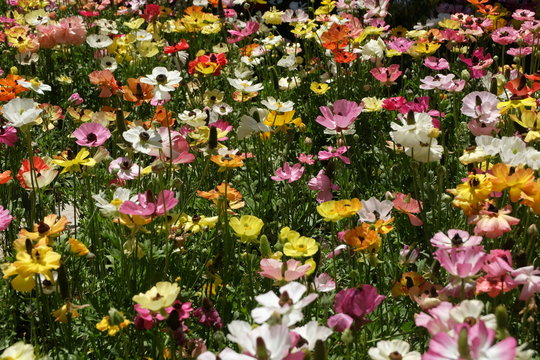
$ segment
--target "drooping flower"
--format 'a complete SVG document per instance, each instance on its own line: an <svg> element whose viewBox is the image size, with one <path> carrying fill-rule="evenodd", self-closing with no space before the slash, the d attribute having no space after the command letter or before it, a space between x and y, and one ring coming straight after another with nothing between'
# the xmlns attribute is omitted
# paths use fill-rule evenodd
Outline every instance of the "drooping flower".
<svg viewBox="0 0 540 360"><path fill-rule="evenodd" d="M515 284L523 285L522 290L520 294L520 300L528 301L536 292L540 292L540 270L533 267L535 266L527 266L516 269L512 271L513 280Z"/></svg>
<svg viewBox="0 0 540 360"><path fill-rule="evenodd" d="M39 104L28 98L15 98L3 106L1 111L4 118L8 119L8 125L19 128L27 125L35 123L38 117L43 110L38 108Z"/></svg>
<svg viewBox="0 0 540 360"><path fill-rule="evenodd" d="M469 217L468 222L470 224L475 224L475 230L474 228L475 235L485 236L489 238L495 238L503 235L511 230L511 226L516 225L520 222L520 219L510 216L512 209L511 205L508 205L501 209L497 208L491 204L486 204L483 209L481 209L477 215L473 215Z"/></svg>
<svg viewBox="0 0 540 360"><path fill-rule="evenodd" d="M349 130L351 126L362 111L364 106L355 102L344 99L341 99L334 102L332 109L323 105L319 108L323 116L318 116L316 119L317 122L325 127L329 130L335 132L345 132Z"/></svg>
<svg viewBox="0 0 540 360"><path fill-rule="evenodd" d="M0 231L3 231L8 228L13 219L8 209L4 209L3 206L0 206Z"/></svg>
<svg viewBox="0 0 540 360"><path fill-rule="evenodd" d="M325 170L320 170L316 177L311 179L308 184L310 190L318 190L317 198L317 202L321 203L326 202L332 200L333 194L332 196L332 191L336 191L339 190L339 186L332 183L331 179L325 174Z"/></svg>
<svg viewBox="0 0 540 360"><path fill-rule="evenodd" d="M399 69L401 65L395 64L391 64L388 68L384 67L380 67L376 68L370 70L370 72L377 80L381 82L382 85L386 86L390 86L395 83L395 80L403 73Z"/></svg>
<svg viewBox="0 0 540 360"><path fill-rule="evenodd" d="M350 164L350 159L342 154L346 153L350 147L348 146L342 146L338 148L335 148L331 146L327 146L327 150L322 150L318 152L318 156L319 160L328 160L333 158L337 158L344 162L346 164Z"/></svg>
<svg viewBox="0 0 540 360"><path fill-rule="evenodd" d="M420 218L414 215L421 212L421 208L422 204L420 201L414 199L410 194L406 195L402 193L395 193L393 202L394 208L400 212L407 214L412 225L417 226L421 226L423 223Z"/></svg>

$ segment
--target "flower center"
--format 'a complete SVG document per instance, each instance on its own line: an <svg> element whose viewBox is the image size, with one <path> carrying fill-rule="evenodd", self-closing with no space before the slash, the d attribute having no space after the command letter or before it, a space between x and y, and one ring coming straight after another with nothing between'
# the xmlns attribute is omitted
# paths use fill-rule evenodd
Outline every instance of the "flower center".
<svg viewBox="0 0 540 360"><path fill-rule="evenodd" d="M389 354L389 359L392 360L402 360L403 358L403 357L399 352L395 351Z"/></svg>
<svg viewBox="0 0 540 360"><path fill-rule="evenodd" d="M86 138L88 142L94 142L98 139L97 138L96 134L92 133L91 133L89 134L88 134Z"/></svg>

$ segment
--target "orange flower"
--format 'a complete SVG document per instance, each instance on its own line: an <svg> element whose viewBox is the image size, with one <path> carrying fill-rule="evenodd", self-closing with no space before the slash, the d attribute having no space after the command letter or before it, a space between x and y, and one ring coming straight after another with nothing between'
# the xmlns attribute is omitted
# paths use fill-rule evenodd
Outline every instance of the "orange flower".
<svg viewBox="0 0 540 360"><path fill-rule="evenodd" d="M337 50L346 47L348 43L350 36L350 28L344 25L333 23L329 30L322 34L321 38L323 47L330 50Z"/></svg>
<svg viewBox="0 0 540 360"><path fill-rule="evenodd" d="M245 203L244 203L242 194L237 190L229 184L227 187L225 183L222 183L217 186L215 190L205 191L197 191L197 195L206 199L213 201L217 206L220 198L227 198L228 203L228 207L232 209L238 209L244 207Z"/></svg>
<svg viewBox="0 0 540 360"><path fill-rule="evenodd" d="M241 167L245 164L243 162L244 156L240 155L233 154L219 155L220 154L211 156L211 161L219 165L220 166L220 170L218 171L223 171L227 168L232 168Z"/></svg>
<svg viewBox="0 0 540 360"><path fill-rule="evenodd" d="M118 84L113 74L110 70L102 70L100 71L95 71L89 74L89 79L92 84L100 86L101 90L99 97L106 98L111 96L116 93L119 89Z"/></svg>
<svg viewBox="0 0 540 360"><path fill-rule="evenodd" d="M122 86L123 97L125 101L133 102L135 106L139 106L146 102L150 101L153 97L154 92L154 88L152 85L146 84L140 82L141 77L137 78L127 78L128 85Z"/></svg>
<svg viewBox="0 0 540 360"><path fill-rule="evenodd" d="M251 56L253 51L259 47L259 45L254 43L255 44L250 44L240 48L241 55L244 56Z"/></svg>
<svg viewBox="0 0 540 360"><path fill-rule="evenodd" d="M31 232L25 229L21 230L19 234L19 238L14 242L14 246L17 251L26 251L26 239L30 239L35 247L44 246L48 246L51 240L59 236L64 231L66 226L69 222L67 218L63 215L57 222L58 216L54 214L50 214L44 218L44 220L34 225L33 232Z"/></svg>
<svg viewBox="0 0 540 360"><path fill-rule="evenodd" d="M512 202L516 202L523 198L522 193L525 197L528 195L524 194L522 188L529 183L534 182L534 170L529 168L525 169L520 166L516 169L505 164L500 163L493 166L491 170L492 175L488 173L489 181L493 184L492 191L499 192L509 188L509 194Z"/></svg>
<svg viewBox="0 0 540 360"><path fill-rule="evenodd" d="M337 51L333 51L334 57L336 62L341 63L349 63L357 59L357 54L340 50L335 50Z"/></svg>
<svg viewBox="0 0 540 360"><path fill-rule="evenodd" d="M20 93L29 90L22 86L17 83L17 80L24 80L23 77L16 75L10 74L5 77L7 78L0 79L0 101L5 102L13 99Z"/></svg>
<svg viewBox="0 0 540 360"><path fill-rule="evenodd" d="M0 184L5 184L12 179L11 172L12 171L8 170L1 173L0 174Z"/></svg>
<svg viewBox="0 0 540 360"><path fill-rule="evenodd" d="M381 239L377 231L371 228L370 224L366 223L362 223L361 225L347 231L344 236L345 242L352 247L354 251L364 251L364 250L372 252L378 251L381 245Z"/></svg>
<svg viewBox="0 0 540 360"><path fill-rule="evenodd" d="M411 294L411 290L415 290L421 287L426 283L426 279L419 274L415 272L406 272L402 274L402 275L400 280L393 285L392 290L392 296L405 296Z"/></svg>

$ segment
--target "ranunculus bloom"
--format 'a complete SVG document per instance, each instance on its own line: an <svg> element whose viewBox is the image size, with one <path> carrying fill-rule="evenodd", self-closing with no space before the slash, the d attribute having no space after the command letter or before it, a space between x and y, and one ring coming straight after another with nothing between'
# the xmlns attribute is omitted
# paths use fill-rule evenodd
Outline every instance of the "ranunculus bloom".
<svg viewBox="0 0 540 360"><path fill-rule="evenodd" d="M371 69L370 72L376 79L380 81L382 85L388 86L392 85L397 78L403 73L399 70L400 66L397 64L392 64L388 68L382 67Z"/></svg>
<svg viewBox="0 0 540 360"><path fill-rule="evenodd" d="M519 223L520 219L507 215L511 213L512 209L511 204L501 209L498 209L491 205L485 209L480 211L478 215L469 216L468 224L476 224L474 231L476 235L481 235L490 238L495 238L503 235L511 230L511 226Z"/></svg>
<svg viewBox="0 0 540 360"><path fill-rule="evenodd" d="M75 130L72 134L77 139L76 143L81 146L96 147L102 145L105 141L111 137L110 131L102 125L98 123L83 123L79 128Z"/></svg>
<svg viewBox="0 0 540 360"><path fill-rule="evenodd" d="M299 261L292 259L289 260L285 263L275 259L267 258L269 259L262 259L260 263L262 271L258 273L264 277L279 281L283 280L287 282L293 281L305 276L312 266L309 264L304 265Z"/></svg>
<svg viewBox="0 0 540 360"><path fill-rule="evenodd" d="M119 209L119 213L130 215L138 215L147 217L150 216L156 216L163 215L168 212L178 204L178 200L174 196L174 192L169 190L162 190L156 197L150 190L143 193L138 194L138 204L129 200L122 203Z"/></svg>
<svg viewBox="0 0 540 360"><path fill-rule="evenodd" d="M17 131L15 127L9 126L0 126L0 143L2 143L8 146L14 146L18 140Z"/></svg>
<svg viewBox="0 0 540 360"><path fill-rule="evenodd" d="M316 122L324 126L328 129L337 132L347 131L354 122L363 109L363 105L361 103L360 105L353 101L349 101L344 99L340 99L333 103L333 109L322 105L319 109L323 115L316 118Z"/></svg>
<svg viewBox="0 0 540 360"><path fill-rule="evenodd" d="M332 183L331 179L326 175L324 170L320 170L316 177L311 179L308 185L310 190L318 190L317 198L317 202L321 203L332 200L333 196L331 191L335 191L339 190L339 186Z"/></svg>
<svg viewBox="0 0 540 360"><path fill-rule="evenodd" d="M300 179L304 172L305 168L299 163L290 166L287 161L282 167L277 169L274 176L271 176L271 179L275 181L283 181L287 180L289 184L290 183L294 182Z"/></svg>
<svg viewBox="0 0 540 360"><path fill-rule="evenodd" d="M353 328L357 329L362 325L368 322L367 315L374 311L385 298L385 296L379 294L376 288L370 285L362 285L358 288L351 288L341 291L335 296L334 303L334 310L338 313L346 314L354 320Z"/></svg>
<svg viewBox="0 0 540 360"><path fill-rule="evenodd" d="M3 206L0 206L0 231L7 229L7 228L13 219L13 218L10 214L9 210L3 208Z"/></svg>

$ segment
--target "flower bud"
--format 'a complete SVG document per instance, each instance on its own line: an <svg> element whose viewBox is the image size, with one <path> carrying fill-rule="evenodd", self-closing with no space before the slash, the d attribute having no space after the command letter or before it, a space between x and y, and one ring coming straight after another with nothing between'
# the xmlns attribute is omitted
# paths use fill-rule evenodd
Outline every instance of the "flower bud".
<svg viewBox="0 0 540 360"><path fill-rule="evenodd" d="M470 348L468 342L468 331L466 327L463 327L460 331L458 338L458 350L460 357L461 358L465 359L469 359L470 357Z"/></svg>
<svg viewBox="0 0 540 360"><path fill-rule="evenodd" d="M328 349L325 342L320 339L316 341L315 346L313 353L313 359L316 360L327 360L328 358Z"/></svg>
<svg viewBox="0 0 540 360"><path fill-rule="evenodd" d="M18 71L19 72L17 67L13 66L10 69L10 73L14 75L18 75Z"/></svg>
<svg viewBox="0 0 540 360"><path fill-rule="evenodd" d="M509 335L508 329L507 331L509 321L508 318L508 314L507 310L505 306L501 304L501 305L497 306L496 310L495 310L497 329L497 338L500 340L507 338Z"/></svg>
<svg viewBox="0 0 540 360"><path fill-rule="evenodd" d="M472 77L471 76L468 70L467 69L463 69L465 70L462 70L460 78L464 80L468 80Z"/></svg>
<svg viewBox="0 0 540 360"><path fill-rule="evenodd" d="M348 345L352 343L354 340L353 334L352 333L350 329L346 329L342 334L341 339L344 343L344 344Z"/></svg>
<svg viewBox="0 0 540 360"><path fill-rule="evenodd" d="M118 325L122 323L125 320L122 314L117 309L113 308L111 308L108 313L109 317L109 323L114 326L114 325Z"/></svg>
<svg viewBox="0 0 540 360"><path fill-rule="evenodd" d="M527 235L532 238L534 238L538 237L539 233L538 229L536 225L537 224L532 224L528 227L527 231Z"/></svg>
<svg viewBox="0 0 540 360"><path fill-rule="evenodd" d="M260 250L263 257L268 258L272 255L272 251L267 236L263 234L263 235L260 236Z"/></svg>

